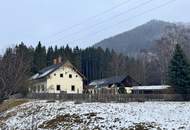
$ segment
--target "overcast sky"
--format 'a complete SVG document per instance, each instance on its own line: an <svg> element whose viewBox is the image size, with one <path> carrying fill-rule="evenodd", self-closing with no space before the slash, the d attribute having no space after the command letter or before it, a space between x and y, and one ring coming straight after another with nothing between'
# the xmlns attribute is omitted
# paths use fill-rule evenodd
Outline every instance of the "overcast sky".
<svg viewBox="0 0 190 130"><path fill-rule="evenodd" d="M168 21L173 22L190 22L189 7L190 9L190 0L177 0L163 7L153 11L148 11L155 7L159 7L165 3L170 0L100 0L0 0L0 45L0 49L2 53L6 47L11 46L22 41L28 45L36 45L37 41L41 40L44 45L66 45L68 42L71 47L78 45L83 48L91 45L101 40L133 28L146 22L152 19L156 19ZM73 28L68 29L71 25ZM78 24L78 26L74 26L72 25Z"/></svg>

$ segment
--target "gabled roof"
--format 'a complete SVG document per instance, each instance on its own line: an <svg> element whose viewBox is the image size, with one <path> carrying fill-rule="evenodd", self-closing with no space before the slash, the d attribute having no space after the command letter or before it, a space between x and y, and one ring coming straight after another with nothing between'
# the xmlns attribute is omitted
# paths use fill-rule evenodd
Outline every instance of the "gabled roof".
<svg viewBox="0 0 190 130"><path fill-rule="evenodd" d="M131 77L127 75L128 76L125 75L121 75L123 76L115 76L108 78L97 80L93 81L88 85L91 86L98 86L98 87L112 84L119 84L123 82L126 78L130 78L132 80L136 82L136 81L131 78Z"/></svg>
<svg viewBox="0 0 190 130"><path fill-rule="evenodd" d="M72 65L70 61L66 61L64 64L65 67L69 67L76 71L85 81L87 79L76 67Z"/></svg>
<svg viewBox="0 0 190 130"><path fill-rule="evenodd" d="M127 76L113 76L115 77L106 78L98 80L95 80L93 81L89 84L90 86L103 85L109 84L118 83L122 82L125 78Z"/></svg>
<svg viewBox="0 0 190 130"><path fill-rule="evenodd" d="M36 74L34 75L29 79L34 80L35 80L44 78L55 71L62 66L65 66L73 69L84 79L86 79L84 75L79 72L68 60L67 62L58 64L55 64L47 67L41 70Z"/></svg>
<svg viewBox="0 0 190 130"><path fill-rule="evenodd" d="M58 68L63 64L55 64L50 66L49 66L45 68L44 68L38 72L38 73L42 74L50 70L53 70Z"/></svg>

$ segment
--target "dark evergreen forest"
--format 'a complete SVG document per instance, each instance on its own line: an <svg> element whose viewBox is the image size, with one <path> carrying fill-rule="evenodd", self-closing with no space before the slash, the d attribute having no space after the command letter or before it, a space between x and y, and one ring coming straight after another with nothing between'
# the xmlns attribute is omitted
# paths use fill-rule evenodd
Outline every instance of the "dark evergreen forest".
<svg viewBox="0 0 190 130"><path fill-rule="evenodd" d="M93 80L118 75L131 75L140 80L140 75L137 73L140 73L140 61L121 54L117 54L114 50L108 50L110 49L103 50L103 49L99 47L99 48L90 47L85 49L81 49L78 47L71 48L69 45L58 47L59 46L55 46L45 47L40 41L36 47L31 47L33 46L28 47L23 43L17 45L16 48L17 49L21 50L25 53L24 56L26 60L27 58L30 62L30 75L37 73L37 72L45 67L49 66L53 64L53 60L59 58L57 57L61 57L63 62L67 61L68 60L87 77L88 81L89 82Z"/></svg>

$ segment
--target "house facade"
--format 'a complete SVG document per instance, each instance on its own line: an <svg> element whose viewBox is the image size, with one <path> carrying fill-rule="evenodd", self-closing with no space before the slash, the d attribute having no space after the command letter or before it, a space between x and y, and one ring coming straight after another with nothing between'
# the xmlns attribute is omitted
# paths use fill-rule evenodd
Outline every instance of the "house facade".
<svg viewBox="0 0 190 130"><path fill-rule="evenodd" d="M38 73L31 77L31 85L29 89L30 92L35 93L61 93L59 92L68 93L72 93L74 94L79 93L79 94L83 93L83 86L85 78L85 76L80 73L68 60L66 63L61 63L55 64L51 66L45 68L39 71Z"/></svg>

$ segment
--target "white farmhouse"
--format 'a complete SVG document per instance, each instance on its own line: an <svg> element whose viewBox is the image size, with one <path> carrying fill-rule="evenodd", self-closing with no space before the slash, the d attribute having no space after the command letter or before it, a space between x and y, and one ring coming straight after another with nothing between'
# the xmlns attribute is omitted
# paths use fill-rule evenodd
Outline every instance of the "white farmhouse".
<svg viewBox="0 0 190 130"><path fill-rule="evenodd" d="M41 70L38 73L31 77L31 81L32 81L29 91L33 93L61 93L59 92L71 93L75 94L76 93L82 93L83 91L83 83L85 79L85 76L78 71L68 60L66 63L61 63L52 65Z"/></svg>

